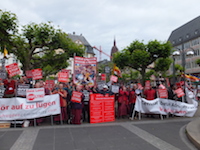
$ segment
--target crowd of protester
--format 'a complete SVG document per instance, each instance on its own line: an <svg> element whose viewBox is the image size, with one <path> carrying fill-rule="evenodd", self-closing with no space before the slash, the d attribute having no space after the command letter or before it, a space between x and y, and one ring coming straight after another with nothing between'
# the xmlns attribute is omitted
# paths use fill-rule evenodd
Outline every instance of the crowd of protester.
<svg viewBox="0 0 200 150"><path fill-rule="evenodd" d="M56 83L52 90L45 87L45 82L41 80L36 82L35 84L31 84L31 82L25 77L27 76L22 76L19 80L15 80L9 77L5 80L1 80L0 85L5 87L4 98L10 98L16 96L16 89L18 85L22 85L29 84L31 88L45 88L45 95L59 94L60 98L61 115L54 115L53 120L56 124L60 124L61 121L67 124L80 124L83 122L90 122L90 94L97 93L101 94L106 95L106 94L115 96L115 106L116 118L120 119L123 118L129 118L129 119L133 118L132 114L135 106L137 96L139 95L143 97L148 100L153 100L158 97L157 90L160 86L150 86L150 88L145 90L140 89L137 83L132 83L126 86L122 84L120 85L118 93L113 93L108 85L105 84L101 90L96 86L90 87L86 85L82 86L77 86L71 82L65 83ZM171 85L168 89L168 99L174 100L181 101L181 99L177 97L176 93L173 91L177 89L176 85ZM73 91L77 91L82 93L81 98L81 103L72 102L71 99ZM38 126L44 122L44 118L37 118L36 122ZM23 95L17 95L20 97L26 97ZM135 119L137 118L137 114L134 115Z"/></svg>

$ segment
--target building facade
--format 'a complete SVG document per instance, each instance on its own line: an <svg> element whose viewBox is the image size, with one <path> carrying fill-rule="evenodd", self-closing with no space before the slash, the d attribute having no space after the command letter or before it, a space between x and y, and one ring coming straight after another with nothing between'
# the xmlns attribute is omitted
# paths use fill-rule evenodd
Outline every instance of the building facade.
<svg viewBox="0 0 200 150"><path fill-rule="evenodd" d="M200 67L196 64L196 60L199 59L200 59L200 16L198 16L198 17L188 22L174 30L170 35L168 41L170 41L172 44L175 51L177 50L178 51L181 53L180 56L171 56L174 58L175 62L175 64L179 64L182 65L182 64L185 60L185 73L188 74L192 74L198 76L200 76ZM193 51L195 55L191 56L192 55L188 56L186 55L188 51ZM173 67L172 66L170 70L169 71L171 75L173 72Z"/></svg>

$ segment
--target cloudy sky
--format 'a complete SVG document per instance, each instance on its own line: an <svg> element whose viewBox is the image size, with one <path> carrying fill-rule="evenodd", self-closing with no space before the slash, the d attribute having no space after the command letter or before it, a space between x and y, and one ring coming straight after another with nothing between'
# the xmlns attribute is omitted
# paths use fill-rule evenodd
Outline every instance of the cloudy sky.
<svg viewBox="0 0 200 150"><path fill-rule="evenodd" d="M114 36L115 38L118 49L121 50L127 46L133 41L137 39L138 40L146 42L153 40L166 41L172 31L189 21L200 15L199 6L199 0L127 0L33 0L29 1L25 0L2 0L0 9L4 11L11 11L17 15L20 25L24 25L33 22L38 23L52 21L55 26L57 26L67 33L75 32L78 35L83 34L88 41L93 46L100 47L101 45L103 51L109 54L113 45ZM109 57L103 56L104 59Z"/></svg>

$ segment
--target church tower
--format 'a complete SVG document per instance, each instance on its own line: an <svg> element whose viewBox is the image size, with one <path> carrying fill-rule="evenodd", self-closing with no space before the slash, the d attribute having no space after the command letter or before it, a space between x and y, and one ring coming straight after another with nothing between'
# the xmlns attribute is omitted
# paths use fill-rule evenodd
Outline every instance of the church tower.
<svg viewBox="0 0 200 150"><path fill-rule="evenodd" d="M114 53L118 52L118 48L116 46L116 42L114 38L114 44L111 50L111 62L112 60L113 55L114 57Z"/></svg>

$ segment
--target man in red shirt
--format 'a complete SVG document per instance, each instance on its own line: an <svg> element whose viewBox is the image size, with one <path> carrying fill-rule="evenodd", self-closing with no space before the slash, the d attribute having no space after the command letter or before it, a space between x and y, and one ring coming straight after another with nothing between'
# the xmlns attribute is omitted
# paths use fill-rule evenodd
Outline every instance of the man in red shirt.
<svg viewBox="0 0 200 150"><path fill-rule="evenodd" d="M153 86L150 86L150 88L144 91L144 95L147 100L153 100L157 97L156 94L156 90L151 87Z"/></svg>
<svg viewBox="0 0 200 150"><path fill-rule="evenodd" d="M153 86L150 86L150 88L144 91L144 95L147 100L153 100L157 97L156 94L156 90L151 87ZM151 115L152 118L155 118L153 117L155 116ZM149 117L148 113L147 116L148 117Z"/></svg>

